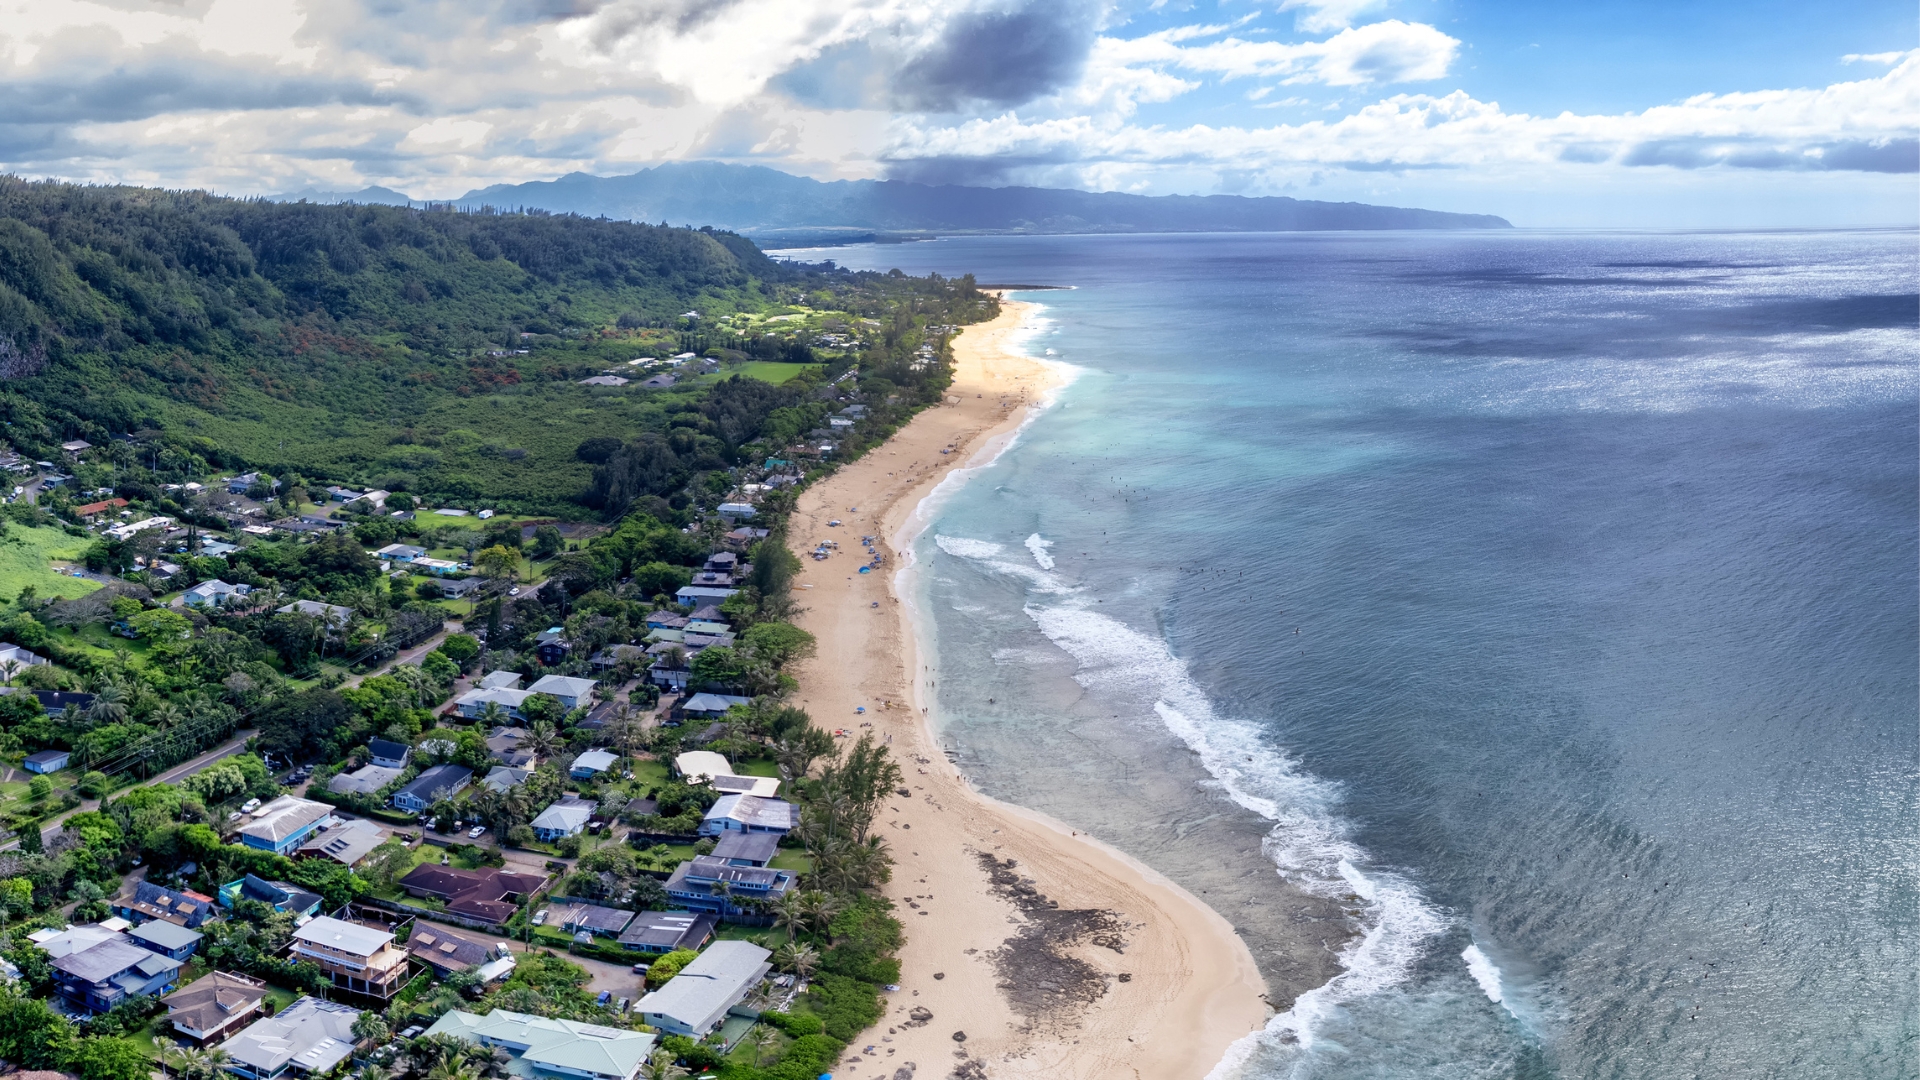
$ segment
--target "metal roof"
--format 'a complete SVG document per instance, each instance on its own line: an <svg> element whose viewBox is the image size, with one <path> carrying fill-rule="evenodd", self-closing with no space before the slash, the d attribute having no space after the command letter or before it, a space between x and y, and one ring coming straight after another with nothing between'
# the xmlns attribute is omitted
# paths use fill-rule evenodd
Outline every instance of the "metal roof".
<svg viewBox="0 0 1920 1080"><path fill-rule="evenodd" d="M777 855L778 836L771 833L747 833L729 832L718 838L710 857L721 860L746 860L764 865Z"/></svg>
<svg viewBox="0 0 1920 1080"><path fill-rule="evenodd" d="M169 951L196 944L205 936L200 933L165 921L153 920L136 927L127 933L134 940L149 942Z"/></svg>
<svg viewBox="0 0 1920 1080"><path fill-rule="evenodd" d="M361 1012L345 1005L303 996L274 1017L261 1019L220 1045L235 1061L262 1075L273 1075L290 1064L310 1075L328 1071L352 1054L353 1045L352 1024Z"/></svg>
<svg viewBox="0 0 1920 1080"><path fill-rule="evenodd" d="M152 960L159 960L177 969L179 963L138 946L121 934L114 934L111 938L53 960L52 967L90 983L105 982L118 975Z"/></svg>
<svg viewBox="0 0 1920 1080"><path fill-rule="evenodd" d="M790 830L797 824L794 805L783 800L763 798L749 795L726 795L717 800L705 815L705 820L730 819L756 828Z"/></svg>
<svg viewBox="0 0 1920 1080"><path fill-rule="evenodd" d="M408 794L424 802L430 802L434 793L443 789L451 791L472 778L472 770L465 767L448 763L432 767L421 774L394 794Z"/></svg>
<svg viewBox="0 0 1920 1080"><path fill-rule="evenodd" d="M293 932L292 938L359 956L371 956L394 939L394 934L327 916L317 916Z"/></svg>
<svg viewBox="0 0 1920 1080"><path fill-rule="evenodd" d="M528 689L530 693L543 693L555 696L576 698L586 696L597 684L596 680L584 678L555 675L548 675L533 683Z"/></svg>
<svg viewBox="0 0 1920 1080"><path fill-rule="evenodd" d="M532 820L531 827L538 829L572 829L583 827L591 818L594 807L592 803L582 802L556 802L548 807Z"/></svg>
<svg viewBox="0 0 1920 1080"><path fill-rule="evenodd" d="M643 997L636 1008L649 1018L661 1017L677 1022L687 1029L704 1034L753 988L769 968L769 951L748 941L717 941L659 989Z"/></svg>
<svg viewBox="0 0 1920 1080"><path fill-rule="evenodd" d="M424 1034L428 1036L445 1035L508 1050L517 1061L566 1073L587 1073L602 1077L632 1078L649 1056L656 1040L654 1035L565 1020L550 1019L498 1008L483 1016L454 1009L445 1014ZM513 1069L518 1075L532 1075L532 1069Z"/></svg>
<svg viewBox="0 0 1920 1080"><path fill-rule="evenodd" d="M331 814L334 809L329 805L286 795L275 799L255 811L252 822L237 830L243 835L268 841L276 845Z"/></svg>
<svg viewBox="0 0 1920 1080"><path fill-rule="evenodd" d="M615 755L605 750L589 750L577 756L572 763L571 769L590 769L596 771L605 771L611 767L617 759Z"/></svg>

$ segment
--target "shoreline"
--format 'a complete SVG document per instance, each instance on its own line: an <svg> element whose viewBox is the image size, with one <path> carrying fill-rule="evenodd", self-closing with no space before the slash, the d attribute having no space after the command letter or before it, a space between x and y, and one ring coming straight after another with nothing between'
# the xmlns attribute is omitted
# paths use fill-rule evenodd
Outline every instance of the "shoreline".
<svg viewBox="0 0 1920 1080"><path fill-rule="evenodd" d="M889 1077L910 1064L909 1076L1204 1078L1239 1040L1265 1026L1265 983L1246 944L1220 914L1135 858L1038 812L991 799L974 790L942 753L922 690L930 687L912 604L902 596L911 580L913 538L927 526L941 489L992 463L1066 379L1067 367L1028 356L1011 343L1041 308L1005 298L999 318L965 328L955 342L955 378L944 403L924 411L889 440L804 493L789 522L789 541L804 563L794 582L799 624L819 638L818 655L798 667L802 704L827 730L872 730L893 748L914 797L891 800L883 820L896 867L886 891L905 927L900 990L888 996L886 1017L851 1046L838 1068L847 1076ZM861 536L870 536L898 572L855 573ZM841 541L839 553L818 563L804 554L827 538Z"/></svg>

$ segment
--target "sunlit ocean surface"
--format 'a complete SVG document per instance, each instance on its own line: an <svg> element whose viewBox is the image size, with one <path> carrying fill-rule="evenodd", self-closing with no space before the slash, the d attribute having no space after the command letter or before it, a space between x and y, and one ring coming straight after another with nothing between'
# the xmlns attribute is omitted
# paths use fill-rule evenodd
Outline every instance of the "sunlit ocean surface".
<svg viewBox="0 0 1920 1080"><path fill-rule="evenodd" d="M1294 1005L1220 1067L1223 1077L1911 1078L1920 1074L1917 712L1919 273L1913 232L1714 234L1519 233L983 238L808 253L854 266L1074 287L1025 296L1047 305L1027 344L1080 373L1014 448L945 503L918 548L920 601L934 614L940 721L963 766L983 790L1036 806L1137 852L1235 920L1277 984L1313 970L1285 965L1297 888L1348 912L1332 983L1274 987Z"/></svg>

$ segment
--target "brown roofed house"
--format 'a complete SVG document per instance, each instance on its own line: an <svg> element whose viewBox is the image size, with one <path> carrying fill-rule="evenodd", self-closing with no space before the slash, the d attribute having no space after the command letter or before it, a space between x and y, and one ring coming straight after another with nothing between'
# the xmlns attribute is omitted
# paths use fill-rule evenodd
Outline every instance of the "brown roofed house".
<svg viewBox="0 0 1920 1080"><path fill-rule="evenodd" d="M493 957L488 946L456 935L438 926L429 926L423 929L416 929L409 937L406 947L412 956L432 967L442 978L487 962Z"/></svg>
<svg viewBox="0 0 1920 1080"><path fill-rule="evenodd" d="M421 865L410 872L398 882L411 896L444 900L449 912L500 924L505 922L516 909L518 900L536 892L546 884L547 878L542 875L505 872L497 868L465 870L447 866Z"/></svg>
<svg viewBox="0 0 1920 1080"><path fill-rule="evenodd" d="M257 1017L261 1003L267 994L265 984L242 975L213 971L164 999L172 1027L184 1038L203 1046L222 1041Z"/></svg>

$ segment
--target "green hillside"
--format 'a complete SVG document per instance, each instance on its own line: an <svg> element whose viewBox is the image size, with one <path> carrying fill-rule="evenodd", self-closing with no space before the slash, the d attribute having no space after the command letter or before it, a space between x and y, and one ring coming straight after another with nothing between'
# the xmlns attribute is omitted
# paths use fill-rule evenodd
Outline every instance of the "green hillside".
<svg viewBox="0 0 1920 1080"><path fill-rule="evenodd" d="M904 374L930 320L966 321L972 284L801 268L773 262L745 239L728 233L545 214L466 213L377 206L286 204L136 188L78 186L0 178L0 409L8 441L26 456L51 459L60 441L140 435L137 451L121 455L162 481L243 468L556 513L591 489L596 463L577 451L587 439L667 433L673 416L706 412L712 377L665 391L580 386L578 380L642 355L667 355L693 343L736 361L823 361L836 372L857 361L863 376L890 368L889 389L927 381ZM802 304L880 318L886 329L847 354L814 356L791 329L713 334L727 314L801 310ZM689 425L718 445L679 446L691 470L733 464L769 413L805 399L812 385L758 369L754 385L782 384L778 396L750 396L755 417Z"/></svg>

